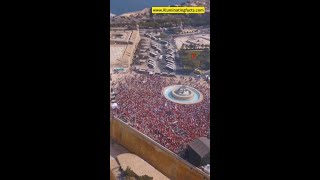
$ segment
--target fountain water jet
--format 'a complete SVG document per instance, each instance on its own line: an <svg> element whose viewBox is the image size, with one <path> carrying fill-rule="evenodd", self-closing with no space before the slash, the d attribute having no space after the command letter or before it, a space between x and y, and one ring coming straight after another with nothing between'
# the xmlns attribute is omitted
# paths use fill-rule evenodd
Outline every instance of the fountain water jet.
<svg viewBox="0 0 320 180"><path fill-rule="evenodd" d="M180 85L173 85L164 88L163 91L164 96L169 100L176 103L183 104L192 104L201 102L203 100L203 96L201 92L200 92L196 89L188 86Z"/></svg>

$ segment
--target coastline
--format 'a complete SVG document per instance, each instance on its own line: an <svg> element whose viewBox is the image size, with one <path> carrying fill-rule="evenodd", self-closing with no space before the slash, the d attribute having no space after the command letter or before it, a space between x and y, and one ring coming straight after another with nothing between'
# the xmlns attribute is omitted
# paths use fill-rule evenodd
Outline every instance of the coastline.
<svg viewBox="0 0 320 180"><path fill-rule="evenodd" d="M120 16L125 15L131 13L136 13L140 11L142 11L146 8L152 9L151 8L151 7L156 6L166 6L179 5L188 1L186 0L162 0L158 1L152 0L138 0L135 2L131 0L110 0L110 7L111 13L115 14L116 16ZM191 0L189 1L193 1L195 0Z"/></svg>
<svg viewBox="0 0 320 180"><path fill-rule="evenodd" d="M142 15L148 12L150 12L148 11L152 8L145 8L142 10L138 11L128 12L118 15L113 14L114 16L112 17L126 17L135 16Z"/></svg>
<svg viewBox="0 0 320 180"><path fill-rule="evenodd" d="M128 12L127 12L117 15L115 14L109 13L113 15L113 17L127 17L134 16L143 15L151 10L152 7L147 7L141 10ZM175 5L166 5L169 6L181 6L181 4L177 4Z"/></svg>

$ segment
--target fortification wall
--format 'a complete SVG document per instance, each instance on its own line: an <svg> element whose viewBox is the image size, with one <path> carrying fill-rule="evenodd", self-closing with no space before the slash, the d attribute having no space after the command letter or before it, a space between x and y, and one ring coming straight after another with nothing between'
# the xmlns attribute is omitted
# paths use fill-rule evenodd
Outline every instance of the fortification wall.
<svg viewBox="0 0 320 180"><path fill-rule="evenodd" d="M207 174L198 169L175 154L165 148L159 144L148 137L139 132L120 120L116 119L111 119L110 128L110 135L112 139L123 146L131 152L139 156L166 176L172 180L209 180L210 178Z"/></svg>

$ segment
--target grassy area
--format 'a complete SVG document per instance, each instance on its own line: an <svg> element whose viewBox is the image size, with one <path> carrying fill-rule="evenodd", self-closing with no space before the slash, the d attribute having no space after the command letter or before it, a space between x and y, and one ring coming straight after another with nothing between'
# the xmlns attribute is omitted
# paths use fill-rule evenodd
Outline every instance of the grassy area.
<svg viewBox="0 0 320 180"><path fill-rule="evenodd" d="M190 50L192 51L187 50L184 50L180 51L180 58L185 70L193 70L197 69L202 70L206 70L210 69L210 51L206 50L202 51L196 51Z"/></svg>

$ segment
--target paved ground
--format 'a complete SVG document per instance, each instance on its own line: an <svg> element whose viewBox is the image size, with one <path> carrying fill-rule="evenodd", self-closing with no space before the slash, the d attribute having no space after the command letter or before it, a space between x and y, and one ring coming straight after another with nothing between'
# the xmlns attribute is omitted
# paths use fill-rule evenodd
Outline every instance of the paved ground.
<svg viewBox="0 0 320 180"><path fill-rule="evenodd" d="M118 161L120 164L122 169L126 169L126 167L129 167L139 176L147 175L153 177L153 180L170 180L169 178L164 175L156 169L151 165L141 158L134 154L124 154L119 156L118 157Z"/></svg>
<svg viewBox="0 0 320 180"><path fill-rule="evenodd" d="M187 35L183 35L175 37L175 43L178 49L180 50L182 46L182 44L191 44L189 42L198 43L201 44L210 45L210 34L204 34L196 33L198 34ZM199 43L198 41L199 39ZM188 42L186 41L190 41Z"/></svg>
<svg viewBox="0 0 320 180"><path fill-rule="evenodd" d="M144 36L140 31L141 39L145 39L147 45L150 50L150 52L156 52L153 48L152 50L150 43L153 42L157 44L158 46L162 51L161 55L164 57L160 60L159 59L160 54L159 54L155 57L151 57L149 54L149 52L147 53L149 57L149 59L151 59L155 60L156 64L155 68L152 68L154 69L148 67L147 64L140 65L136 65L137 68L149 69L150 70L164 72L170 73L173 72L169 70L164 66L166 66L166 62L164 56L165 58L166 53L166 49L165 49L163 44L162 44L157 41L152 40L151 38L145 37ZM173 43L173 39L169 37L169 38L164 39L162 40L166 40L170 42L169 44L169 48L174 49L176 49ZM136 55L138 54L140 53L136 53ZM175 62L176 67L177 65Z"/></svg>
<svg viewBox="0 0 320 180"><path fill-rule="evenodd" d="M110 138L110 165L112 171L116 177L116 179L123 180L125 180L124 175L121 170L120 167L120 165L116 159L117 156L124 153L128 153L129 151L120 145L116 143L111 143L112 142Z"/></svg>
<svg viewBox="0 0 320 180"><path fill-rule="evenodd" d="M122 146L116 143L112 143L111 139L110 138L110 160L113 159L114 159L119 155L125 153L129 153L129 151Z"/></svg>
<svg viewBox="0 0 320 180"><path fill-rule="evenodd" d="M124 53L127 46L128 45L111 45L110 48L110 64L111 66L115 66L123 64L125 64L125 62L121 61L122 58Z"/></svg>

